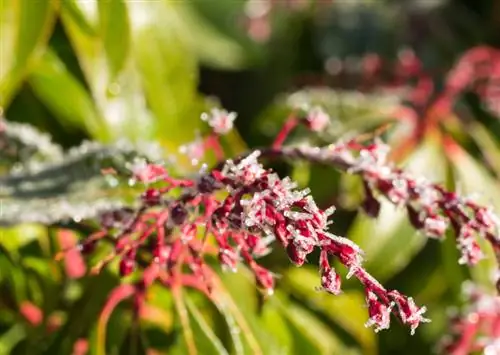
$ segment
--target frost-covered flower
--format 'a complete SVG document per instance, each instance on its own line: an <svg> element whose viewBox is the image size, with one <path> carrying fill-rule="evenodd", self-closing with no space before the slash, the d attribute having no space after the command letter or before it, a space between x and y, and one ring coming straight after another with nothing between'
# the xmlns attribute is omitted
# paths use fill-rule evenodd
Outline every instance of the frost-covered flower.
<svg viewBox="0 0 500 355"><path fill-rule="evenodd" d="M197 137L195 140L189 143L183 145L179 147L179 152L186 155L191 161L191 165L198 165L203 158L205 154L205 144L203 140Z"/></svg>
<svg viewBox="0 0 500 355"><path fill-rule="evenodd" d="M313 131L317 132L321 132L327 127L330 122L330 117L320 106L316 106L308 110L306 118L308 127Z"/></svg>
<svg viewBox="0 0 500 355"><path fill-rule="evenodd" d="M234 121L237 117L237 113L233 112L228 112L228 111L216 108L214 108L208 113L204 113L201 115L201 119L206 122L213 130L216 134L223 135L227 133L233 129Z"/></svg>

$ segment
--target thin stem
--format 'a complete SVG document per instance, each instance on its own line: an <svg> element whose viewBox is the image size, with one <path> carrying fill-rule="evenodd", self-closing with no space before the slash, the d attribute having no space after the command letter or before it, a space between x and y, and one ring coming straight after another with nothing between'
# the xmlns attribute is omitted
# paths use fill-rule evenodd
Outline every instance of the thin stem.
<svg viewBox="0 0 500 355"><path fill-rule="evenodd" d="M293 129L298 125L300 121L296 118L297 117L293 114L289 116L289 117L278 134L272 145L273 150L274 149L281 148L283 144Z"/></svg>

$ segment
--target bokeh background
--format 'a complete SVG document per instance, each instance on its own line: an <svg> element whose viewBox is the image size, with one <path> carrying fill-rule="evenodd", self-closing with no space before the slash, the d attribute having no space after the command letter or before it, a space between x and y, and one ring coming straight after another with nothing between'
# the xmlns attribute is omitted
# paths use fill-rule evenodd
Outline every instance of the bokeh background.
<svg viewBox="0 0 500 355"><path fill-rule="evenodd" d="M85 264L96 262L98 256L85 261L77 254L73 263L53 260L57 252L89 233L76 224L99 206L134 202L134 189L102 177L102 167L124 168L136 152L165 159L177 174L196 172L178 152L179 147L207 131L199 114L216 105L238 113L235 130L221 142L231 155L270 143L292 108L303 103L321 104L332 117L331 130L317 139L320 144L386 127L381 137L392 146L394 162L465 194L476 193L481 201L500 208L500 87L500 0L149 0L0 0L0 111L6 120L0 131L0 189L0 354L186 354L181 325L169 291L154 286L149 292L150 307L139 327L132 322L130 304L122 303L109 319L106 340L98 336L97 317L111 288L120 282L113 266L94 277L87 274ZM388 287L400 290L427 306L432 323L421 326L413 337L395 321L391 329L377 334L363 326L368 317L361 288L352 280L344 282L344 293L338 297L315 291L319 278L315 267L291 268L285 254L278 250L263 261L279 275L277 293L265 301L243 268L236 274L221 273L227 289L227 308L219 309L197 294L185 293L187 309L199 354L236 353L297 354L428 354L439 351L439 342L448 331L448 311L461 305L462 281L469 279L492 288L492 257L470 270L457 264L459 256L451 237L444 241L427 240L410 226L403 212L383 203L380 217L373 221L359 211L363 190L359 180L328 168L286 161L272 166L281 174L291 176L304 187L309 186L320 206L337 205L332 231L356 241L366 252L366 268ZM310 138L300 129L289 141L300 144ZM247 326L243 331L234 324L242 319ZM72 212L73 222L64 220Z"/></svg>

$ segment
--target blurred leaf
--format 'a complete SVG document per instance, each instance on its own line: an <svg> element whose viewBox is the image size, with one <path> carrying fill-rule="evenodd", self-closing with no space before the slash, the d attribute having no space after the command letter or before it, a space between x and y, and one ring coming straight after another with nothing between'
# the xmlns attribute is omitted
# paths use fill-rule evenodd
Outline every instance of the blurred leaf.
<svg viewBox="0 0 500 355"><path fill-rule="evenodd" d="M20 323L15 323L10 329L3 333L0 337L0 354L10 354L12 350L17 344L19 342L26 336L26 332L23 325Z"/></svg>
<svg viewBox="0 0 500 355"><path fill-rule="evenodd" d="M87 143L71 151L61 159L38 166L35 171L17 172L0 178L0 195L3 205L3 212L0 218L0 225L8 225L22 223L41 223L48 224L65 221L71 219L79 220L94 217L99 211L123 205L127 199L134 196L134 190L129 186L120 189L120 182L116 177L102 174L101 170L105 168L111 168L123 174L127 174L127 164L137 157L144 157L148 154L141 154L132 146L125 144L110 146Z"/></svg>
<svg viewBox="0 0 500 355"><path fill-rule="evenodd" d="M159 134L163 143L175 152L180 144L192 139L192 132L200 125L199 114L202 109L198 104L199 100L196 93L197 79L197 63L187 40L179 10L182 4L176 1L168 0L153 2L127 2L132 28L133 53L149 103L157 119Z"/></svg>
<svg viewBox="0 0 500 355"><path fill-rule="evenodd" d="M109 134L105 125L95 108L92 99L85 89L69 72L65 67L64 63L60 60L54 52L47 50L30 75L29 81L38 97L52 110L54 114L60 117L62 121L85 129L98 139L105 141L109 139ZM64 93L64 99L61 99L61 93Z"/></svg>
<svg viewBox="0 0 500 355"><path fill-rule="evenodd" d="M384 281L403 269L426 243L426 237L417 232L408 220L406 210L399 208L382 198L380 216L374 220L362 213L358 215L348 234L350 238L364 250L366 257L365 266L377 279ZM431 138L409 157L405 165L406 171L410 172L417 176L422 175L437 183L443 183L445 179L445 169L446 165L437 142ZM428 166L434 167L433 171L429 171Z"/></svg>
<svg viewBox="0 0 500 355"><path fill-rule="evenodd" d="M12 258L8 250L0 243L0 283L8 292L4 291L6 296L6 301L9 305L18 309L18 307L23 300L27 299L27 281L23 272L23 271Z"/></svg>
<svg viewBox="0 0 500 355"><path fill-rule="evenodd" d="M292 180L298 182L299 186L303 187L307 186L310 178L310 172L311 168L309 163L304 161L300 161L295 164L294 164L291 176Z"/></svg>
<svg viewBox="0 0 500 355"><path fill-rule="evenodd" d="M31 66L36 61L37 57L42 53L51 33L55 20L55 10L60 2L56 0L39 1L23 0L13 0L11 1L2 1L0 5L0 41L2 44L2 49L0 55L0 99L0 107L5 107L10 101L13 94L17 89L26 74L28 74Z"/></svg>
<svg viewBox="0 0 500 355"><path fill-rule="evenodd" d="M110 80L114 80L116 76L120 73L128 56L128 52L130 44L130 36L128 15L126 6L123 0L112 0L108 1L98 1L101 35L103 41L108 61L108 65L110 69Z"/></svg>
<svg viewBox="0 0 500 355"><path fill-rule="evenodd" d="M238 337L234 343L237 346L241 332L241 339L246 340L243 342L244 348L243 353L262 354L268 354L281 353L286 350L287 345L280 342L280 340L274 337L262 319L257 313L258 300L255 285L251 280L248 270L240 268L239 272L235 274L225 273L221 275L224 285L217 283L218 290L215 300L216 305L225 317L227 322L230 327L232 322L238 327L231 330L231 335ZM265 302L264 307L268 306Z"/></svg>
<svg viewBox="0 0 500 355"><path fill-rule="evenodd" d="M96 334L94 326L95 325L107 296L112 289L117 285L117 279L106 272L103 272L98 275L83 281L82 287L83 291L80 297L74 302L67 305L67 321L58 331L54 340L46 351L47 354L56 353L71 353L75 342L80 338L89 338L91 352L95 349L95 336Z"/></svg>
<svg viewBox="0 0 500 355"><path fill-rule="evenodd" d="M24 246L31 242L47 236L47 231L46 227L34 224L24 224L19 226L8 228L0 228L0 242L4 248L8 250L12 253L16 253Z"/></svg>
<svg viewBox="0 0 500 355"><path fill-rule="evenodd" d="M376 339L375 334L372 329L368 329L364 325L368 318L366 309L364 296L361 292L355 291L345 291L343 294L335 296L325 292L315 292L315 288L320 284L320 278L317 272L303 267L299 269L292 269L288 270L284 278L287 286L293 294L304 302L311 309L319 311L327 317L336 323L353 337L360 344L364 354L376 354Z"/></svg>
<svg viewBox="0 0 500 355"><path fill-rule="evenodd" d="M77 0L66 0L62 2L61 7L64 14L68 15L86 35L97 36L96 24L93 20L88 18L82 8L82 3Z"/></svg>
<svg viewBox="0 0 500 355"><path fill-rule="evenodd" d="M131 55L132 50L129 29L129 21L125 5L121 0L105 1L93 4L97 7L90 11L80 2L74 3L71 8L63 8L61 15L63 23L73 46L93 97L96 110L105 124L111 140L115 140L125 137L133 141L146 140L151 140L158 131L151 114L146 104L146 99L141 82L141 78L134 65ZM98 9L100 18L99 36L87 30L85 23L93 24L98 22L96 17ZM98 134L93 138L101 138ZM79 14L76 18L74 12ZM80 21L81 17L85 22Z"/></svg>
<svg viewBox="0 0 500 355"><path fill-rule="evenodd" d="M248 65L248 54L242 44L218 29L196 10L197 5L192 2L186 2L178 7L183 22L184 30L189 33L190 44L201 61L210 66L218 68L229 69L240 69ZM212 3L212 6L217 6L217 3Z"/></svg>
<svg viewBox="0 0 500 355"><path fill-rule="evenodd" d="M278 293L273 301L278 307L281 313L288 323L288 328L293 340L290 353L298 354L328 354L345 353L340 342L332 330L304 307L300 307L295 303L287 301L283 294Z"/></svg>
<svg viewBox="0 0 500 355"><path fill-rule="evenodd" d="M61 159L62 155L62 151L61 147L53 143L48 135L38 131L33 127L29 125L10 122L0 120L0 172L4 171L6 172L20 165L22 169L30 169L32 165L46 161L52 161Z"/></svg>
<svg viewBox="0 0 500 355"><path fill-rule="evenodd" d="M198 345L197 348L199 349L203 349L203 352L220 354L223 355L228 353L220 341L214 333L207 322L202 315L195 305L190 299L189 297L185 297L185 303L190 316L194 337Z"/></svg>

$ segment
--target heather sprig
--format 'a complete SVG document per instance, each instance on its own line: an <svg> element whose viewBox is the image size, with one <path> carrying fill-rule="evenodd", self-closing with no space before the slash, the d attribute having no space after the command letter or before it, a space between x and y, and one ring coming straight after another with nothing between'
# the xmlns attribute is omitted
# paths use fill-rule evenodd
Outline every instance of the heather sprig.
<svg viewBox="0 0 500 355"><path fill-rule="evenodd" d="M259 263L259 258L269 253L275 245L283 248L294 265L302 266L314 250L319 251L320 290L334 294L341 293L341 278L331 263L335 259L348 270L347 278L356 277L365 289L369 318L366 324L378 331L389 327L391 314L410 327L412 335L420 323L430 321L423 316L427 308L416 305L413 299L395 290L388 290L363 268L364 255L360 247L347 238L332 234L328 229L335 207L324 208L318 206L307 189L299 189L297 183L263 166L261 159L302 159L336 168L342 171L361 176L366 194L362 208L372 217L377 217L382 197L408 211L408 217L413 226L430 237L441 238L449 227L456 232L457 245L462 254L459 263L473 264L483 257L475 236L483 237L488 240L497 254L500 247L497 231L498 220L491 210L428 181L394 167L387 161L389 147L378 140L365 144L356 139L321 147L284 145L288 135L296 125L303 124L316 132L327 125L326 114L319 108L312 108L305 112L294 112L270 148L257 149L233 159L225 159L211 169L204 166L196 176L185 178L172 177L166 168L159 164L135 163L132 167L133 178L145 186L137 209L120 209L103 213L100 220L101 229L84 240L78 247L83 254L92 252L97 243L109 241L113 244L113 251L92 269L96 272L115 259L119 259L119 271L123 278L135 272L139 281L121 286L112 293L103 311L103 317L107 318L116 304L123 298L133 297L137 315L145 303L145 290L156 281L173 290L183 287L194 288L212 299L214 271L207 261L216 258L223 270L236 271L242 263L251 270L259 287L269 296L275 289L275 275ZM201 141L212 143L204 146L220 149L219 134L225 134L232 126L235 115L218 110L201 117L213 128L213 133Z"/></svg>

